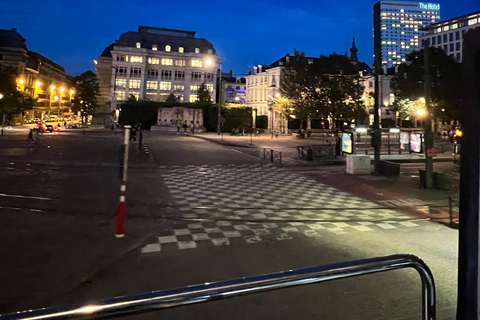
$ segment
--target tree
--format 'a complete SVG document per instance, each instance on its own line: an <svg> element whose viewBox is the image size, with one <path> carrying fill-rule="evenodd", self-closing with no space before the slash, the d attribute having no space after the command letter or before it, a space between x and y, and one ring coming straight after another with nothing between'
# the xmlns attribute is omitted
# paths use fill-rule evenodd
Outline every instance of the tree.
<svg viewBox="0 0 480 320"><path fill-rule="evenodd" d="M429 110L435 118L446 115L445 116L458 119L461 100L461 68L459 63L455 62L453 58L449 56L440 48L429 47L430 59L431 83L431 110ZM415 51L406 56L406 63L399 66L398 74L392 79L391 86L393 92L399 100L418 101L424 96L424 50ZM408 103L397 102L395 105L397 110L402 114L409 114Z"/></svg>
<svg viewBox="0 0 480 320"><path fill-rule="evenodd" d="M99 93L99 87L95 73L89 70L73 78L76 94L72 106L72 110L76 113L80 111L83 121L85 121L88 116L93 115L98 108L97 100L97 96Z"/></svg>
<svg viewBox="0 0 480 320"><path fill-rule="evenodd" d="M174 103L175 103L179 102L177 98L173 93L173 92L166 98L165 102Z"/></svg>
<svg viewBox="0 0 480 320"><path fill-rule="evenodd" d="M25 93L19 90L16 85L16 79L18 75L18 71L12 68L7 68L0 70L0 94L3 96L0 100L0 113L7 115L19 114L22 113L22 117L25 110L32 110L36 100Z"/></svg>
<svg viewBox="0 0 480 320"><path fill-rule="evenodd" d="M201 103L212 103L212 98L210 92L207 87L204 81L200 86L197 93L197 101Z"/></svg>
<svg viewBox="0 0 480 320"><path fill-rule="evenodd" d="M332 119L332 126L335 126L335 122L338 118L351 119L359 119L364 117L365 111L361 98L364 87L360 85L359 78L360 76L355 68L346 55L341 55L334 53L327 56L322 55L319 59L314 62L312 70L315 86L315 97L319 106L318 110L328 116Z"/></svg>

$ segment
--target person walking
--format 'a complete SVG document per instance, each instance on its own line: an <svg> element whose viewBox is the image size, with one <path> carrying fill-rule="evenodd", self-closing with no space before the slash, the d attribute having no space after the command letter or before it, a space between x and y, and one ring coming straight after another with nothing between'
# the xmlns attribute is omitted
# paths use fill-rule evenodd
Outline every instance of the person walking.
<svg viewBox="0 0 480 320"><path fill-rule="evenodd" d="M33 129L30 129L29 133L28 134L27 142L31 143L30 142L36 143L36 142L33 137Z"/></svg>

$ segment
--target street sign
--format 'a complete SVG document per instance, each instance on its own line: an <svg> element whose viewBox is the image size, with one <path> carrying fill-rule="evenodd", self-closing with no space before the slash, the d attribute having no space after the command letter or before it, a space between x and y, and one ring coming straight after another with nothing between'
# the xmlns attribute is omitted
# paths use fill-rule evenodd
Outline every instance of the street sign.
<svg viewBox="0 0 480 320"><path fill-rule="evenodd" d="M435 157L437 156L437 152L435 148L430 148L432 149L427 149L427 157Z"/></svg>

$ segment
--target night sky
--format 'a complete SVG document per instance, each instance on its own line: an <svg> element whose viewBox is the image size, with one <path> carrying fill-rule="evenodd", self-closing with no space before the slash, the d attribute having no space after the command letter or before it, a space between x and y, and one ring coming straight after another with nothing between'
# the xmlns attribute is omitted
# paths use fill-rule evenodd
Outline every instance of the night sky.
<svg viewBox="0 0 480 320"><path fill-rule="evenodd" d="M110 44L126 31L136 31L139 25L196 31L196 37L205 38L212 42L223 63L223 71L233 70L234 74L241 75L246 74L252 66L259 64L270 64L288 52L292 54L294 49L305 52L307 56L327 55L333 52L344 53L350 49L353 32L356 38L359 60L372 64L372 8L375 1L346 0L342 1L307 0L293 1L275 0L199 1L185 0L181 1L103 0L64 1L56 0L24 0L20 1L0 0L0 29L10 29L15 27L26 40L28 49L38 52L64 67L68 74L76 75L88 70L94 70L93 60ZM440 3L442 20L480 11L480 0L442 0L434 3Z"/></svg>

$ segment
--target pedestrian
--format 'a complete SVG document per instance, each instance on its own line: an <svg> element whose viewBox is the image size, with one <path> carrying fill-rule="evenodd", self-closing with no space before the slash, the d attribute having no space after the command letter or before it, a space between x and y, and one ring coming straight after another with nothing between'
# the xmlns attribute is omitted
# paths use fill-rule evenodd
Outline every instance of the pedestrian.
<svg viewBox="0 0 480 320"><path fill-rule="evenodd" d="M187 129L187 124L186 121L183 125L184 131L185 134Z"/></svg>
<svg viewBox="0 0 480 320"><path fill-rule="evenodd" d="M180 125L177 121L177 134L179 134L180 126Z"/></svg>
<svg viewBox="0 0 480 320"><path fill-rule="evenodd" d="M133 127L131 131L130 139L128 140L132 141L130 140L136 141L136 127Z"/></svg>
<svg viewBox="0 0 480 320"><path fill-rule="evenodd" d="M307 131L307 137L310 138L312 133L310 129L308 130Z"/></svg>
<svg viewBox="0 0 480 320"><path fill-rule="evenodd" d="M30 129L29 133L28 134L27 142L31 142L36 143L36 142L33 137L33 129Z"/></svg>

